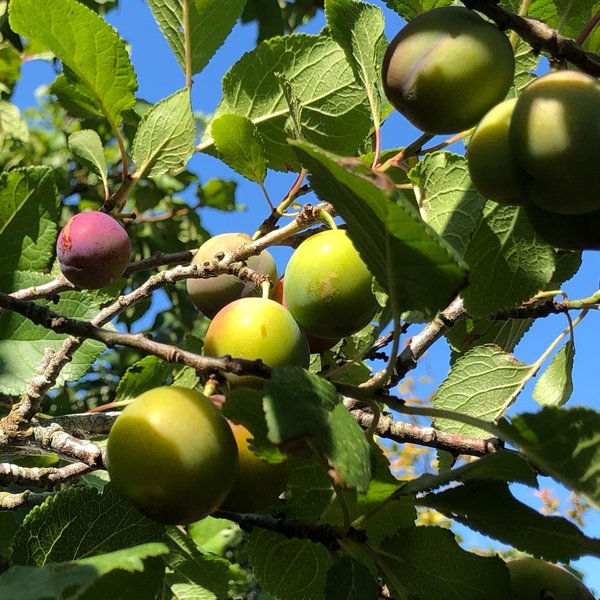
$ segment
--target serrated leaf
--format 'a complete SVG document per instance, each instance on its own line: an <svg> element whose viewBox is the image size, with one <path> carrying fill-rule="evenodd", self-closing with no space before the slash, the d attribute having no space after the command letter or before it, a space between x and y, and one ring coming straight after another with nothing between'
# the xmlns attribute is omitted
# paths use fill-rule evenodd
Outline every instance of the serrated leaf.
<svg viewBox="0 0 600 600"><path fill-rule="evenodd" d="M573 382L572 375L575 350L574 340L571 338L560 348L553 358L549 365L539 378L532 392L532 396L535 401L542 405L555 406L559 407L565 404L570 397L573 391Z"/></svg>
<svg viewBox="0 0 600 600"><path fill-rule="evenodd" d="M318 520L326 509L330 505L333 492L331 481L327 473L312 457L304 459L295 456L290 462L290 474L287 487L289 491L283 509L286 515L292 518L308 520Z"/></svg>
<svg viewBox="0 0 600 600"><path fill-rule="evenodd" d="M191 53L191 74L199 73L208 63L212 57L225 41L243 10L246 0L229 0L225 3L221 0L189 0L188 10L189 16L189 29ZM181 0L147 0L157 23L170 46L183 71L185 72L185 53L183 12Z"/></svg>
<svg viewBox="0 0 600 600"><path fill-rule="evenodd" d="M506 484L496 481L475 481L435 494L430 494L418 500L416 504L434 509L483 534L491 537L527 553L554 562L566 562L590 554L600 556L600 540L586 537L577 526L560 516L545 516L514 498Z"/></svg>
<svg viewBox="0 0 600 600"><path fill-rule="evenodd" d="M101 120L104 115L98 102L91 93L85 84L77 79L75 75L71 74L67 77L67 70L57 76L55 80L50 86L48 91L57 98L59 104L73 117L84 119Z"/></svg>
<svg viewBox="0 0 600 600"><path fill-rule="evenodd" d="M312 600L325 600L325 584L327 573L333 561L325 546L307 540L291 539L269 531L254 530L248 536L248 555L256 578L262 589L276 597L288 600L304 600L308 598Z"/></svg>
<svg viewBox="0 0 600 600"><path fill-rule="evenodd" d="M108 181L107 164L102 143L98 134L92 130L87 129L72 133L68 139L68 146L72 153L85 165L98 175L102 181L105 189L108 189Z"/></svg>
<svg viewBox="0 0 600 600"><path fill-rule="evenodd" d="M311 173L311 182L319 197L332 204L347 223L352 241L377 281L389 295L397 313L407 310L417 310L434 312L448 303L452 296L463 283L466 269L452 248L421 220L414 207L400 196L396 196L378 186L379 180L373 181L374 173L363 167L357 167L355 173L344 167L348 164L343 158L332 155L303 142L294 142L298 156Z"/></svg>
<svg viewBox="0 0 600 600"><path fill-rule="evenodd" d="M466 551L458 546L451 531L437 527L418 527L402 530L383 544L384 553L380 560L386 567L382 574L384 581L393 587L393 579L397 578L410 594L421 600L472 600L511 600L509 573L503 561L496 557L481 557Z"/></svg>
<svg viewBox="0 0 600 600"><path fill-rule="evenodd" d="M526 413L512 416L510 422L502 421L497 425L510 437L511 443L515 445L545 473L553 477L583 497L593 506L600 510L600 472L597 466L600 462L600 413L589 408L579 407L569 409L552 407L545 407L537 413L533 414Z"/></svg>
<svg viewBox="0 0 600 600"><path fill-rule="evenodd" d="M47 499L43 504L32 509L15 535L11 553L11 565L32 565L41 566L49 562L58 562L82 559L157 539L163 532L164 527L143 516L118 496L111 486L107 485L101 495L94 488L76 487L68 488Z"/></svg>
<svg viewBox="0 0 600 600"><path fill-rule="evenodd" d="M361 82L368 99L375 127L379 128L381 120L381 100L386 98L382 92L381 77L381 66L387 43L384 33L384 19L382 11L376 6L355 0L326 0L325 5L325 14L331 36L342 48L357 80Z"/></svg>
<svg viewBox="0 0 600 600"><path fill-rule="evenodd" d="M257 128L251 120L240 115L226 114L214 119L211 123L211 132L219 155L227 165L245 177L252 181L262 184L266 176L267 164L263 142Z"/></svg>
<svg viewBox="0 0 600 600"><path fill-rule="evenodd" d="M452 366L450 373L438 389L433 399L434 408L446 409L473 416L486 421L494 422L501 416L512 402L530 375L531 367L519 361L512 355L493 345L475 347L457 359ZM470 425L447 419L435 419L435 427L441 430L459 435L483 438L489 437L489 433Z"/></svg>
<svg viewBox="0 0 600 600"><path fill-rule="evenodd" d="M356 81L342 49L330 37L295 34L266 40L254 50L244 55L223 78L223 97L213 118L230 113L245 116L256 125L264 143L269 167L278 170L287 170L298 165L297 157L287 143L286 121L289 117L289 106L275 73L281 73L289 83L301 109L301 125L304 138L324 148L352 155L368 134L372 125L365 92ZM212 141L210 127L204 137L204 145L209 146Z"/></svg>
<svg viewBox="0 0 600 600"><path fill-rule="evenodd" d="M164 173L175 174L183 170L187 162L194 152L195 130L195 123L191 108L189 89L183 89L157 103L145 113L139 125L133 144L132 158L137 167L138 176L156 177Z"/></svg>
<svg viewBox="0 0 600 600"><path fill-rule="evenodd" d="M267 423L269 440L278 445L297 439L309 439L312 445L320 451L327 460L338 485L349 488L366 491L370 477L370 453L368 444L362 430L338 399L338 395L333 385L322 378L296 367L285 367L274 370L272 377L266 383L263 404Z"/></svg>
<svg viewBox="0 0 600 600"><path fill-rule="evenodd" d="M135 101L134 93L137 88L137 81L124 43L113 28L103 19L85 6L74 0L45 0L42 4L37 0L11 0L9 11L10 25L15 32L41 43L54 53L87 87L99 104L103 112L113 127L121 122L121 113L134 105Z"/></svg>
<svg viewBox="0 0 600 600"><path fill-rule="evenodd" d="M554 250L539 238L531 227L522 208L513 206L503 206L490 202L465 254L465 259L471 270L469 284L463 293L466 310L471 317L486 317L500 311L512 308L527 300L546 287L551 280L555 267L555 257Z"/></svg>
<svg viewBox="0 0 600 600"><path fill-rule="evenodd" d="M49 265L54 253L54 247L58 229L56 224L59 217L59 202L51 171L48 167L28 167L0 173L0 246L4 249L0 255L0 277L3 289L10 290L12 273L18 270L44 271Z"/></svg>
<svg viewBox="0 0 600 600"><path fill-rule="evenodd" d="M325 597L329 600L377 600L378 596L378 588L377 583L365 566L350 556L344 556L334 563L327 574L326 589Z"/></svg>
<svg viewBox="0 0 600 600"><path fill-rule="evenodd" d="M155 356L146 356L128 368L120 380L116 391L115 400L119 402L131 401L144 392L157 387L165 385L168 378L171 374L174 366Z"/></svg>
<svg viewBox="0 0 600 600"><path fill-rule="evenodd" d="M419 198L420 214L427 223L463 257L470 241L482 215L485 200L472 185L469 174L465 157L448 152L437 152L428 154L410 171L409 176L419 187Z"/></svg>
<svg viewBox="0 0 600 600"><path fill-rule="evenodd" d="M531 17L542 20L563 35L573 38L577 38L588 22L600 7L600 3L596 1L590 2L574 2L566 0L534 0L529 7L527 14Z"/></svg>

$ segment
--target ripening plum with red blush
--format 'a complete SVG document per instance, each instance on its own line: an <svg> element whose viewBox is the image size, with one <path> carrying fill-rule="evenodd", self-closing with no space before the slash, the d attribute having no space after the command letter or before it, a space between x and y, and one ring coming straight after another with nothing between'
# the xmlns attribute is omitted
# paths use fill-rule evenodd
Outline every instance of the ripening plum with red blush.
<svg viewBox="0 0 600 600"><path fill-rule="evenodd" d="M60 232L56 247L61 273L73 284L84 289L99 289L119 279L123 274L129 262L131 251L130 240L125 230L112 216L99 211L86 211L73 216Z"/></svg>

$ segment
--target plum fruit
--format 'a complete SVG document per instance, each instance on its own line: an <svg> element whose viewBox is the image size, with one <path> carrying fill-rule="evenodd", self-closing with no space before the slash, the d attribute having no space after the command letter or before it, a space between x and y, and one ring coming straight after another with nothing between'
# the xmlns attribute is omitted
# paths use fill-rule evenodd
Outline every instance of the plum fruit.
<svg viewBox="0 0 600 600"><path fill-rule="evenodd" d="M561 214L581 214L600 209L600 180L598 164L600 153L600 84L591 76L572 71L559 71L542 76L527 86L517 101L511 120L510 131L510 142L516 159L522 168L531 177L530 200L545 210Z"/></svg>
<svg viewBox="0 0 600 600"><path fill-rule="evenodd" d="M369 323L379 308L377 301L372 291L372 276L349 237L346 231L338 229L318 233L304 240L292 255L287 266L284 281L283 291L289 310L300 326L310 333L325 338L340 339L358 331Z"/></svg>
<svg viewBox="0 0 600 600"><path fill-rule="evenodd" d="M115 422L109 434L107 449L108 470L112 484L117 492L145 515L161 523L184 524L200 519L218 508L232 489L238 470L238 451L230 426L214 403L201 393L191 389L172 386L155 388L143 393L124 409Z"/></svg>
<svg viewBox="0 0 600 600"><path fill-rule="evenodd" d="M129 262L131 251L130 239L124 229L111 215L98 211L86 211L73 216L62 229L57 240L56 248L60 269L65 278L73 284L83 289L99 289L119 279L123 274Z"/></svg>
<svg viewBox="0 0 600 600"><path fill-rule="evenodd" d="M392 105L419 129L430 134L453 133L472 127L496 104L504 99L513 81L515 65L512 47L506 35L497 28L466 8L453 6L434 9L421 14L408 23L390 43L383 60L382 73L384 91Z"/></svg>
<svg viewBox="0 0 600 600"><path fill-rule="evenodd" d="M202 313L212 319L218 311L232 301L243 297L260 295L260 290L231 274L223 274L216 277L188 279L186 283L189 296ZM202 265L207 262L211 262L217 253L233 251L252 239L244 233L224 233L213 237L201 245L191 263ZM275 263L269 251L264 250L257 256L251 256L246 261L248 267L261 274L268 275L274 283L278 277Z"/></svg>

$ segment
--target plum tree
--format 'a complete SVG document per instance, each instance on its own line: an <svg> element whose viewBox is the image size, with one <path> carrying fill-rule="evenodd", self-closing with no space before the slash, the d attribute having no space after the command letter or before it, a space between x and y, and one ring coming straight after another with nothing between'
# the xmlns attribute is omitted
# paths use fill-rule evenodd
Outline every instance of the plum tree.
<svg viewBox="0 0 600 600"><path fill-rule="evenodd" d="M392 105L419 129L432 134L459 132L472 127L497 103L503 100L512 83L515 65L512 48L506 36L495 26L485 21L475 13L463 7L441 7L421 14L408 23L391 42L384 57L382 70L384 90Z"/></svg>
<svg viewBox="0 0 600 600"><path fill-rule="evenodd" d="M128 264L131 253L130 239L123 227L111 215L98 211L87 211L76 214L68 221L59 234L56 245L56 250L61 272L70 282L79 287L87 289L98 289L110 284L122 276Z"/></svg>
<svg viewBox="0 0 600 600"><path fill-rule="evenodd" d="M275 502L286 486L289 471L287 462L271 463L261 459L251 450L250 446L253 436L247 428L240 424L229 422L237 444L239 456L239 470L233 488L221 506L222 509L237 512L254 512L266 508Z"/></svg>
<svg viewBox="0 0 600 600"><path fill-rule="evenodd" d="M510 572L512 596L512 600L594 600L593 595L582 582L565 568L536 558L522 557L508 562L507 566Z"/></svg>
<svg viewBox="0 0 600 600"><path fill-rule="evenodd" d="M286 268L283 291L289 309L295 319L307 331L320 337L338 339L352 334L361 329L369 323L377 311L379 306L372 290L372 276L345 230L336 229L318 233L305 240L296 250L291 257Z"/></svg>
<svg viewBox="0 0 600 600"><path fill-rule="evenodd" d="M509 134L511 119L516 103L516 99L509 99L493 107L478 124L471 138L467 151L468 166L471 179L475 187L485 198L493 200L501 204L522 205L528 200L528 176L515 159L514 154L510 145Z"/></svg>
<svg viewBox="0 0 600 600"><path fill-rule="evenodd" d="M203 314L212 319L219 310L236 299L252 295L258 295L261 291L231 274L223 274L216 277L188 279L186 283L189 296ZM202 244L193 259L191 263L201 265L212 260L217 253L235 250L252 239L245 233L224 233L213 237ZM259 273L267 275L275 282L277 278L277 271L275 263L270 253L264 249L258 256L252 256L246 260L248 267Z"/></svg>
<svg viewBox="0 0 600 600"><path fill-rule="evenodd" d="M219 311L209 325L204 342L204 354L215 357L229 355L234 357L254 360L260 359L266 364L272 367L291 365L307 367L309 363L309 351L306 339L289 311L280 304L268 298L255 298L251 297L237 300L229 304ZM227 375L231 384L255 387L263 382L259 378L248 376L239 377Z"/></svg>
<svg viewBox="0 0 600 600"><path fill-rule="evenodd" d="M184 524L200 519L218 508L231 490L238 472L238 455L237 446L228 423L211 400L198 391L174 386L153 388L143 393L123 410L110 431L107 447L108 470L112 484L119 494L150 518L163 523Z"/></svg>
<svg viewBox="0 0 600 600"><path fill-rule="evenodd" d="M598 175L598 157L600 153L600 127L597 116L600 112L600 86L594 77L573 71L561 71L545 75L533 82L523 91L516 104L510 126L510 142L517 161L531 178L530 196L532 201L545 210L562 214L580 214L600 209L600 179Z"/></svg>

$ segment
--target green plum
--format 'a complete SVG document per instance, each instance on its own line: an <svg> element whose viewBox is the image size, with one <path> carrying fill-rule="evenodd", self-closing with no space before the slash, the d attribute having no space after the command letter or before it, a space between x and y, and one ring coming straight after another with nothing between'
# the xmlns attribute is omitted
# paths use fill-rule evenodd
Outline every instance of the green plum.
<svg viewBox="0 0 600 600"><path fill-rule="evenodd" d="M229 355L233 357L253 360L260 359L266 364L272 367L291 365L309 367L309 351L306 339L289 311L280 304L271 299L250 297L237 300L229 304L219 311L209 325L204 342L204 355L217 357ZM242 385L253 387L262 386L262 379L251 376L234 376L228 373L227 378L232 385Z"/></svg>
<svg viewBox="0 0 600 600"><path fill-rule="evenodd" d="M286 270L283 291L289 309L296 321L308 332L323 338L340 339L358 331L367 325L375 315L379 307L372 290L372 276L345 230L336 229L318 233L304 240L290 258Z"/></svg>
<svg viewBox="0 0 600 600"><path fill-rule="evenodd" d="M106 450L109 475L113 486L120 495L147 516L162 523L173 524L185 524L200 519L216 510L226 498L233 486L238 472L238 449L229 424L211 400L198 391L172 386L155 388L143 393L124 409L115 422L110 432Z"/></svg>
<svg viewBox="0 0 600 600"><path fill-rule="evenodd" d="M511 582L512 600L594 600L593 596L582 582L565 568L536 558L525 557L508 561L507 566L510 573Z"/></svg>
<svg viewBox="0 0 600 600"><path fill-rule="evenodd" d="M231 302L243 297L260 295L260 290L231 274L223 274L216 277L188 279L186 283L189 296L202 313L212 319L218 311ZM245 233L224 233L213 237L202 244L193 259L192 264L202 265L213 260L216 254L220 252L226 253L237 249L252 239ZM277 278L277 271L275 263L269 251L263 250L259 255L249 257L246 261L248 267L261 274L268 275L274 283Z"/></svg>
<svg viewBox="0 0 600 600"><path fill-rule="evenodd" d="M591 76L572 71L559 71L542 76L527 86L516 103L510 126L510 141L516 160L531 178L530 199L536 204L547 211L563 214L581 214L600 209L600 180L598 164L600 153L600 84Z"/></svg>
<svg viewBox="0 0 600 600"><path fill-rule="evenodd" d="M516 98L504 101L492 108L479 123L472 136L467 151L468 167L472 183L482 196L495 201L500 204L521 205L527 202L529 177L515 159L509 140L509 134L511 119L517 101Z"/></svg>
<svg viewBox="0 0 600 600"><path fill-rule="evenodd" d="M513 81L515 65L512 47L506 36L494 25L484 20L472 11L462 7L451 6L433 9L416 17L403 28L390 43L383 60L382 73L384 91L392 105L419 129L431 134L453 133L472 127L496 104L504 99Z"/></svg>

